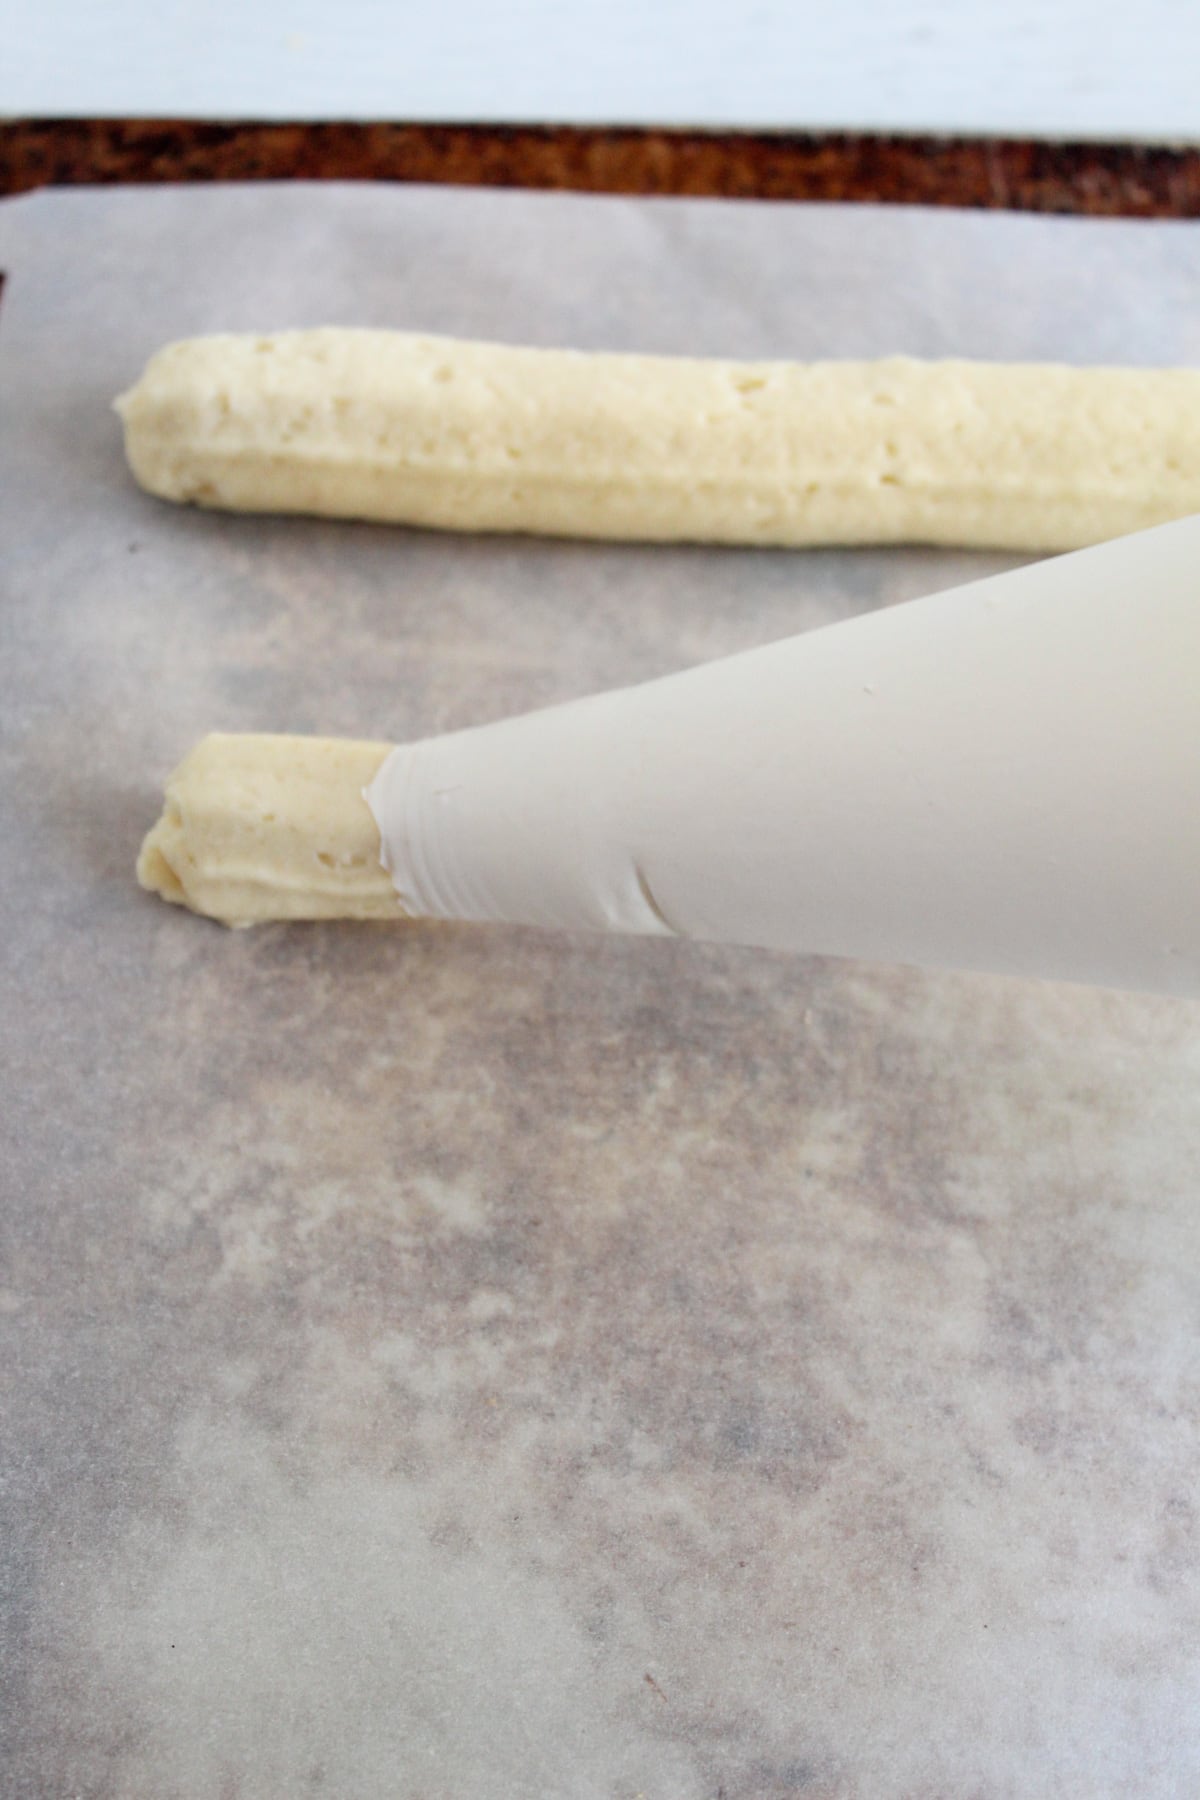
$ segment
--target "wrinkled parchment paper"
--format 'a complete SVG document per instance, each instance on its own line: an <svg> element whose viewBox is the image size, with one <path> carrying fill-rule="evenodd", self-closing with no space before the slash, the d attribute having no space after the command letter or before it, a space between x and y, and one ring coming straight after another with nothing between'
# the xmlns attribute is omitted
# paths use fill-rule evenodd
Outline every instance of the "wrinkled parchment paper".
<svg viewBox="0 0 1200 1800"><path fill-rule="evenodd" d="M954 354L1127 362L1200 362L1200 226L308 186L42 195L0 209L0 861L5 969L0 1321L3 1765L9 1793L514 1797L1180 1793L1200 1784L1197 1332L1200 1319L1200 1009L1156 999L686 946L454 928L291 927L232 935L139 893L132 863L171 766L209 728L415 736L661 672L1006 566L1007 559L920 551L801 554L468 540L362 526L202 515L150 501L126 477L111 400L164 340L199 332L330 323L390 325L550 344L742 355Z"/></svg>

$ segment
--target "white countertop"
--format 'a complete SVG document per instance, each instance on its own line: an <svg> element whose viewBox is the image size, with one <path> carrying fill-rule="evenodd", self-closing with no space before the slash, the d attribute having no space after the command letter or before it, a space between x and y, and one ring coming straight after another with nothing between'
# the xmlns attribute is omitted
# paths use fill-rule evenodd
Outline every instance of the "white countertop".
<svg viewBox="0 0 1200 1800"><path fill-rule="evenodd" d="M853 129L1167 141L1200 139L1200 10L1185 0L1145 0L1136 8L1108 0L920 0L845 0L839 7L769 0L738 6L719 0L517 0L503 8L482 0L447 0L435 7L376 0L265 0L249 9L235 0L164 4L159 0L114 0L100 8L74 0L7 0L5 42L20 48L0 65L0 114L610 123L778 129Z"/></svg>

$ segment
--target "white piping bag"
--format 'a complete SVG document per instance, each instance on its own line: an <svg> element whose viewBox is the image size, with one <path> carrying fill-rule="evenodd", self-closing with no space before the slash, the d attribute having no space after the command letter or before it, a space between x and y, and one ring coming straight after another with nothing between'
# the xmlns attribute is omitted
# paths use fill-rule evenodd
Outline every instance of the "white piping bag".
<svg viewBox="0 0 1200 1800"><path fill-rule="evenodd" d="M402 906L413 915L678 936L796 951L1065 979L1188 995L1200 995L1200 517L1194 517L640 685L396 748L365 793Z"/></svg>

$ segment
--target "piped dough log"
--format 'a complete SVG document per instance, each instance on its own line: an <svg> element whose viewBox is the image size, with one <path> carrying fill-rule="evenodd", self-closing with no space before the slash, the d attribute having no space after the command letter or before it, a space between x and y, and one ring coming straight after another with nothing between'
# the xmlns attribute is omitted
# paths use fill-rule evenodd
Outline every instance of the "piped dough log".
<svg viewBox="0 0 1200 1800"><path fill-rule="evenodd" d="M203 739L167 781L163 814L144 841L136 869L143 888L235 927L271 920L384 919L404 916L396 891L381 863L379 830L361 794L390 751L386 744L293 736L213 734Z"/></svg>
<svg viewBox="0 0 1200 1800"><path fill-rule="evenodd" d="M175 343L155 354L136 386L119 400L130 466L142 487L166 499L240 511L315 514L469 531L509 531L592 538L801 546L912 542L1046 552L1084 546L1200 510L1200 370L1093 368L891 358L873 362L757 363L532 349L380 331L320 329L266 336L215 336Z"/></svg>
<svg viewBox="0 0 1200 1800"><path fill-rule="evenodd" d="M234 924L270 917L420 917L637 933L1200 994L1200 517L827 627L644 684L395 748L287 738L208 738L169 784L166 813L142 852L143 881Z"/></svg>

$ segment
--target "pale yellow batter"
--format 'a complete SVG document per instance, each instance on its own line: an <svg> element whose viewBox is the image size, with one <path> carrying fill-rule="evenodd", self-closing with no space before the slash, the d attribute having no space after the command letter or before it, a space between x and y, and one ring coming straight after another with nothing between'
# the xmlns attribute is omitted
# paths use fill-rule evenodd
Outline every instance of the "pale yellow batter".
<svg viewBox="0 0 1200 1800"><path fill-rule="evenodd" d="M138 384L119 401L130 464L141 485L164 498L236 510L323 514L472 531L514 531L599 538L793 545L911 542L1048 551L1083 546L1200 510L1200 370L1102 369L889 358L878 362L752 363L530 349L378 331L323 329L268 336L217 336L173 344L154 356Z"/></svg>
<svg viewBox="0 0 1200 1800"><path fill-rule="evenodd" d="M286 919L393 918L404 916L395 889L380 860L380 833L361 794L390 751L386 744L291 736L214 734L203 739L168 780L163 814L143 843L137 870L141 885L171 901L234 926Z"/></svg>

